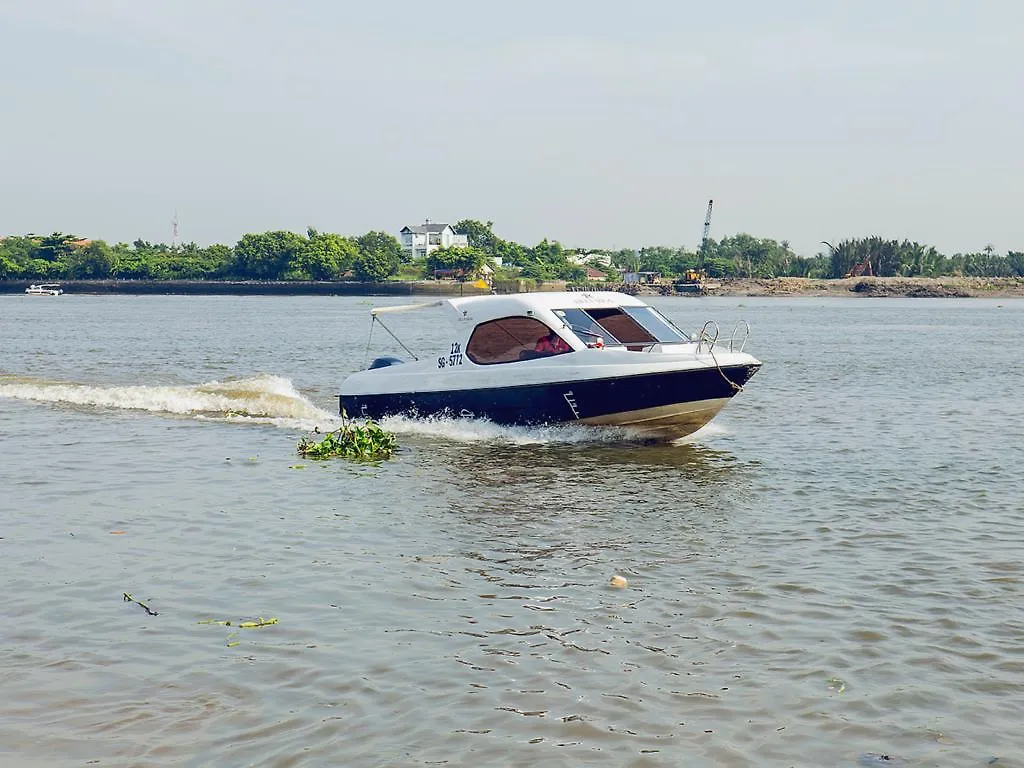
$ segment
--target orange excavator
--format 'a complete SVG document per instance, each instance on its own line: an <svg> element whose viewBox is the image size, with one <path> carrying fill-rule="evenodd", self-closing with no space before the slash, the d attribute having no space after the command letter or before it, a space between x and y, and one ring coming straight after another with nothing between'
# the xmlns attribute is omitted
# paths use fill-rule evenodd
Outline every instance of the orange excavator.
<svg viewBox="0 0 1024 768"><path fill-rule="evenodd" d="M843 277L847 278L865 276L872 277L873 275L870 259L865 259L865 260L854 265Z"/></svg>
<svg viewBox="0 0 1024 768"><path fill-rule="evenodd" d="M862 261L854 264L851 268L844 276L844 278L858 277L863 276L874 277L871 265L870 256ZM829 248L834 258L839 250L827 241L820 241Z"/></svg>

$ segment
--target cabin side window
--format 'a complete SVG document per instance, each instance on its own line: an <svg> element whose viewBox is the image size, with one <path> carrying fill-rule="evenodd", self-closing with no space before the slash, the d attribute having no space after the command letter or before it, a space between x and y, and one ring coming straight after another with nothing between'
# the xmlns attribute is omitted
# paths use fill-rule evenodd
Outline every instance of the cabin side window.
<svg viewBox="0 0 1024 768"><path fill-rule="evenodd" d="M534 318L524 317L509 317L482 323L475 328L466 347L466 354L472 362L483 365L513 362L572 351L570 347L547 326ZM555 351L547 351L551 340L555 342ZM550 340L552 334L556 337ZM543 340L549 340L547 345Z"/></svg>

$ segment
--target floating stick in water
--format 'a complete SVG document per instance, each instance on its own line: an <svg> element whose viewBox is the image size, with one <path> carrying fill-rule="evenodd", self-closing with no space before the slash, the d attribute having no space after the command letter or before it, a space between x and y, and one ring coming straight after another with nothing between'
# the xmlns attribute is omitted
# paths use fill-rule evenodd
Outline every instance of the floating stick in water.
<svg viewBox="0 0 1024 768"><path fill-rule="evenodd" d="M157 616L159 613L151 609L144 603L135 599L128 593L124 591L123 596L123 602L133 602L137 604L145 610L149 615L153 616Z"/></svg>

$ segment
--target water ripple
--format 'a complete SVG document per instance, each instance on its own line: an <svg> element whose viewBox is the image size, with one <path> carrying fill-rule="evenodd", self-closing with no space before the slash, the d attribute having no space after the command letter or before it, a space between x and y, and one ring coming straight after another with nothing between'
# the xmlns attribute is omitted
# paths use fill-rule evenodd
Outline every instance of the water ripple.
<svg viewBox="0 0 1024 768"><path fill-rule="evenodd" d="M719 429L688 445L648 446L569 433L503 432L482 424L400 425L402 449L396 460L376 467L298 461L293 448L304 425L233 418L198 420L142 409L0 397L4 460L0 465L0 572L7 587L0 637L0 765L607 765L611 766L880 765L1011 765L1020 759L1019 723L1024 719L1024 620L1021 616L1024 478L1014 452L1022 441L1013 370L993 362L1017 337L1021 310L968 304L745 301L744 313L763 329L764 370L722 415ZM110 298L62 305L60 317L21 317L13 303L0 332L10 376L89 384L108 394L133 385L197 388L197 382L259 381L270 370L315 413L331 413L330 384L307 385L321 349L298 322L297 302L201 298L140 301ZM356 328L364 310L357 302L304 297L301 305ZM59 355L33 356L24 331L42 323ZM889 345L886 328L894 322L915 325L915 345ZM699 303L665 302L665 312L687 314ZM159 613L155 617L121 596L127 592ZM613 573L629 579L624 590L608 584ZM263 616L278 623L243 629ZM112 353L138 347L137 360Z"/></svg>

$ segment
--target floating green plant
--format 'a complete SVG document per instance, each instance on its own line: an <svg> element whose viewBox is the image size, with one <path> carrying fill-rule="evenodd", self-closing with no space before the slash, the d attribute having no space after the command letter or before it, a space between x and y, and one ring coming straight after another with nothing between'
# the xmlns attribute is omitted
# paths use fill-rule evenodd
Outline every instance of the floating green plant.
<svg viewBox="0 0 1024 768"><path fill-rule="evenodd" d="M299 454L308 459L323 459L338 457L359 461L376 461L391 458L398 446L395 435L371 420L358 425L343 415L343 425L338 429L327 433L319 440L303 436L297 447Z"/></svg>

